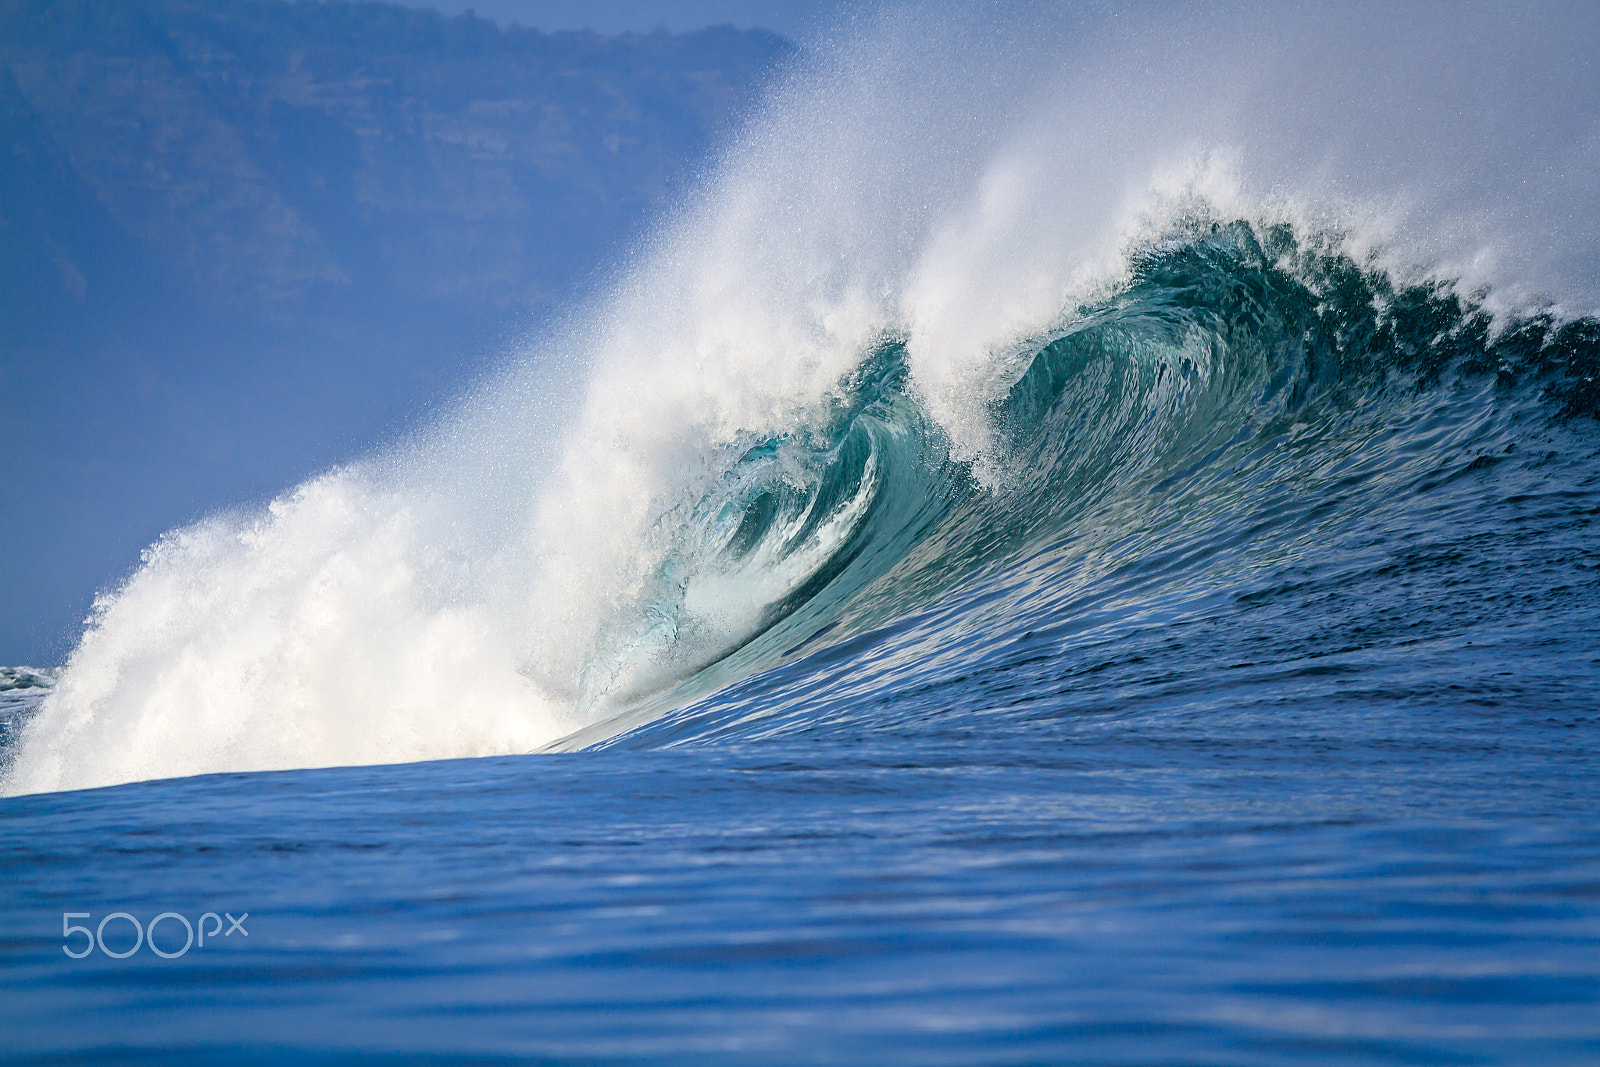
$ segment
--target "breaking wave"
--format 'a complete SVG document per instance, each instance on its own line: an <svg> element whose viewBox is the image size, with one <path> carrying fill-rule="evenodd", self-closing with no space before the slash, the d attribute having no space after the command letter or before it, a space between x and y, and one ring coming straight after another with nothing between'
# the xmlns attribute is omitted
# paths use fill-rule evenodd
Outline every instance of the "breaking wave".
<svg viewBox="0 0 1600 1067"><path fill-rule="evenodd" d="M1594 40L1593 17L1575 7L1418 6L1397 14L1354 5L1296 16L1229 7L1173 19L968 13L931 28L892 14L815 50L813 67L774 89L765 113L650 240L613 289L434 425L377 455L306 482L258 512L221 515L162 538L124 585L101 598L78 649L9 753L8 792L32 792L187 774L757 736L824 704L799 676L848 659L855 702L885 704L948 654L1234 590L1375 531L1440 521L1439 486L1474 479L1538 445L1573 487L1592 479L1600 355L1593 174L1600 159L1599 74L1561 62ZM786 670L788 698L716 697Z"/></svg>

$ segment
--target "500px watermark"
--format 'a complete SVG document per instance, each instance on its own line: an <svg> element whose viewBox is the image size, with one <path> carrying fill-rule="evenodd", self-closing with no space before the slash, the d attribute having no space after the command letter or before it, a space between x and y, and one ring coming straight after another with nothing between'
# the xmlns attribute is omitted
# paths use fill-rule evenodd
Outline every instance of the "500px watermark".
<svg viewBox="0 0 1600 1067"><path fill-rule="evenodd" d="M230 913L205 912L195 924L180 913L168 911L155 916L146 927L134 916L124 911L117 911L104 916L94 928L72 923L74 919L93 919L92 912L63 913L63 952L71 958L81 959L90 955L98 947L101 953L114 959L123 959L132 956L147 943L151 952L165 959L173 959L183 956L193 947L205 948L207 936L215 940L219 933L224 937L230 937L236 932L248 937L244 924L250 913L244 912L237 919ZM107 946L105 936L107 926L118 920L131 926L135 936L131 947L117 950ZM169 944L175 943L175 929L180 925L186 933L182 947L172 952L157 945L155 936L158 926L166 922L172 934ZM80 934L85 938L81 948L74 950L73 937ZM228 919L229 927L223 932L223 915ZM207 930L207 920L214 924Z"/></svg>

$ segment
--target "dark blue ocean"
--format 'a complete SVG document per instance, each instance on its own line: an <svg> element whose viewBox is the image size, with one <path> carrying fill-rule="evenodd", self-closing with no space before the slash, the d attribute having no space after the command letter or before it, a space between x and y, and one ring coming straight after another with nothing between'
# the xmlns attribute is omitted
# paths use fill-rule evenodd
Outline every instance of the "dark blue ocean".
<svg viewBox="0 0 1600 1067"><path fill-rule="evenodd" d="M0 1063L1085 1064L1600 1064L1600 209L1600 19L1580 5L1550 4L1089 9L973 4L953 23L909 7L819 41L593 297L409 434L282 493L170 532L104 594L60 670L0 672Z"/></svg>
<svg viewBox="0 0 1600 1067"><path fill-rule="evenodd" d="M1012 442L1010 482L995 491L943 449L904 387L902 342L888 337L849 382L820 436L763 443L734 457L735 471L796 447L817 473L809 488L761 473L724 480L739 507L718 550L738 556L776 536L803 543L782 515L816 510L782 492L874 498L822 571L686 687L534 754L383 766L229 773L13 797L0 803L0 1055L5 1062L1094 1063L1588 1063L1600 1060L1600 636L1600 426L1595 417L1600 327L1533 317L1500 330L1447 288L1396 286L1384 275L1238 222L1165 244L1142 259L1130 284L1041 345L997 409ZM8 733L43 720L36 688L9 692Z"/></svg>

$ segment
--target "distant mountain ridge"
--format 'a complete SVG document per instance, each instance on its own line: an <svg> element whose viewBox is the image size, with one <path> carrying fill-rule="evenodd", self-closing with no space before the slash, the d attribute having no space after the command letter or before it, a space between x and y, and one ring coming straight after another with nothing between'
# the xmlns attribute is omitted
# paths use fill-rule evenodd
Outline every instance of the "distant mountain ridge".
<svg viewBox="0 0 1600 1067"><path fill-rule="evenodd" d="M680 35L555 34L378 3L291 3L272 0L21 0L0 8L0 119L4 124L8 197L0 201L11 281L32 276L75 304L92 298L98 272L132 252L188 287L277 312L322 290L465 306L510 308L539 302L561 285L571 257L625 230L750 99L754 89L791 48L772 33L721 28Z"/></svg>
<svg viewBox="0 0 1600 1067"><path fill-rule="evenodd" d="M0 467L9 481L0 512L0 662L54 662L69 648L96 588L114 582L159 533L221 506L250 501L358 453L417 418L484 368L498 336L536 321L581 292L693 175L796 50L774 33L725 27L680 34L551 33L386 4L271 0L5 0L0 5L0 411Z"/></svg>

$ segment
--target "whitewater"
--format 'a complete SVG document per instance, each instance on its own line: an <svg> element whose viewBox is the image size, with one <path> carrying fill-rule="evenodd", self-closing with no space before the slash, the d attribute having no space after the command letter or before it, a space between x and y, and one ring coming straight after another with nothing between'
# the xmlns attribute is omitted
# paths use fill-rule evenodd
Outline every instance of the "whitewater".
<svg viewBox="0 0 1600 1067"><path fill-rule="evenodd" d="M1587 484L1593 366L1600 273L1593 178L1600 156L1593 16L1582 5L1353 5L1301 13L1222 4L1180 18L1088 6L1068 14L979 7L935 18L905 10L842 27L784 79L701 184L622 265L608 293L573 311L425 428L252 509L218 515L163 537L132 576L103 596L57 684L7 752L6 792L20 794L197 774L523 753L606 742L745 679L928 612L944 620L914 651L919 665L1030 628L1086 587L1107 619L1247 590L1258 577L1433 506L1385 496L1460 464L1521 465L1529 448L1555 448L1574 485ZM1183 560L1125 599L1111 593L1125 567L1154 567L1164 552ZM870 664L871 688L888 686L908 652Z"/></svg>

